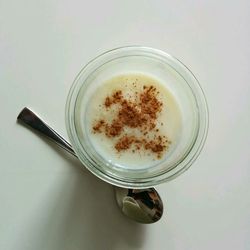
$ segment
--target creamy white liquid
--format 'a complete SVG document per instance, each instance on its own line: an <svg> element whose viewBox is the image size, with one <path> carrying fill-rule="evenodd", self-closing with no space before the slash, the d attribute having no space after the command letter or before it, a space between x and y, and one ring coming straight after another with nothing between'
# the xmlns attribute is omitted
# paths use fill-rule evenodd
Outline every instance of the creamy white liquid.
<svg viewBox="0 0 250 250"><path fill-rule="evenodd" d="M88 136L91 144L98 154L107 161L117 166L125 168L133 169L148 168L164 160L173 150L181 134L182 126L181 114L177 103L174 97L167 88L167 84L162 83L156 79L143 74L127 74L114 77L106 81L98 87L94 93L89 99L87 111L88 120L87 123ZM156 121L156 129L158 129L160 134L166 136L171 143L166 151L164 151L161 157L157 158L156 154L147 150L142 149L132 153L132 149L119 152L115 149L115 145L119 137L109 138L103 133L93 133L93 124L101 118L109 123L117 116L117 105L112 105L110 109L105 108L104 102L107 96L111 96L115 91L120 90L122 91L125 98L133 98L135 91L139 92L143 92L143 86L150 86L148 85L156 87L159 92L157 99L163 103L161 112L160 112ZM140 136L142 134L138 128L133 128L125 127L123 133L124 134Z"/></svg>

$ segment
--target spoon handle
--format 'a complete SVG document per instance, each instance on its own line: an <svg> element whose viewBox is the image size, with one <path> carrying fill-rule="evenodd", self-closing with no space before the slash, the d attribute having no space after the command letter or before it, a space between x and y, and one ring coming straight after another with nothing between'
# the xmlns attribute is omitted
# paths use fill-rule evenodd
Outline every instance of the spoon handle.
<svg viewBox="0 0 250 250"><path fill-rule="evenodd" d="M44 135L52 141L56 143L57 145L66 150L70 153L76 157L78 157L77 156L69 143L54 130L43 121L34 113L29 109L26 106L19 114L17 118L17 120L24 122L26 124L39 132Z"/></svg>

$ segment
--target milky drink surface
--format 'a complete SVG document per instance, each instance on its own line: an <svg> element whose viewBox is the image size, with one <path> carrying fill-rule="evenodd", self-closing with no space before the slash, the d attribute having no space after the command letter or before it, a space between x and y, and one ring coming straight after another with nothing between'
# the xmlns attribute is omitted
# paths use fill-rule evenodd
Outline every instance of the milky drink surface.
<svg viewBox="0 0 250 250"><path fill-rule="evenodd" d="M165 160L174 149L180 137L182 125L181 113L176 99L168 89L166 83L145 74L140 73L117 75L105 81L97 88L89 99L87 110L88 120L87 124L88 136L91 144L97 153L105 160L119 167L127 169L143 169L152 167Z"/></svg>

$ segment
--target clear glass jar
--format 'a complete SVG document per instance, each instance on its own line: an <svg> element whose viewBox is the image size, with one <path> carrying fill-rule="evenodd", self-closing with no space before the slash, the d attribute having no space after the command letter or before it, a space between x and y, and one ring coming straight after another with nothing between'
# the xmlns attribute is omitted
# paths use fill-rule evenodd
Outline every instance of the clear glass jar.
<svg viewBox="0 0 250 250"><path fill-rule="evenodd" d="M204 94L197 80L190 70L178 60L172 56L162 51L156 49L138 46L129 46L115 49L102 54L91 61L82 69L76 78L69 92L66 105L66 125L69 137L73 147L77 155L84 166L96 176L109 183L117 186L129 188L142 188L151 187L170 180L176 177L188 169L198 156L204 144L207 135L208 127L208 110ZM167 87L174 96L178 103L182 114L182 123L184 124L179 142L169 156L151 168L129 169L120 167L105 159L99 154L95 150L88 139L88 131L86 131L86 109L90 92L89 89L95 85L98 79L106 79L114 75L123 74L128 72L138 72L152 75L164 82L168 83Z"/></svg>

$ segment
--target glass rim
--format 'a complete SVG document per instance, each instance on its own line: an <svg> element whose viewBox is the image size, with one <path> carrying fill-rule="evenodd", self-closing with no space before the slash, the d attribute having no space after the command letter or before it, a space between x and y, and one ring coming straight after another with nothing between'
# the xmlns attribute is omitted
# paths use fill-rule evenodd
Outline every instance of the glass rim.
<svg viewBox="0 0 250 250"><path fill-rule="evenodd" d="M153 48L141 46L128 46L124 47L121 47L106 51L93 59L83 67L76 77L71 87L67 98L65 112L66 127L72 146L80 160L87 169L95 175L106 182L117 186L129 188L142 188L151 187L170 180L174 179L189 168L199 155L204 145L208 131L208 107L204 93L197 79L187 66L182 63L181 61L165 52ZM161 172L157 175L141 178L124 178L121 176L118 177L110 174L88 162L83 156L83 151L79 145L79 139L76 132L75 121L74 117L76 100L78 92L76 88L79 88L81 83L78 81L81 75L85 73L87 69L97 62L105 59L114 57L121 52L146 52L170 60L175 66L179 66L182 71L190 77L192 78L192 86L186 81L194 95L198 110L198 128L195 139L189 148L187 152L183 155L181 159L163 172ZM181 76L185 79L179 71L175 69Z"/></svg>

